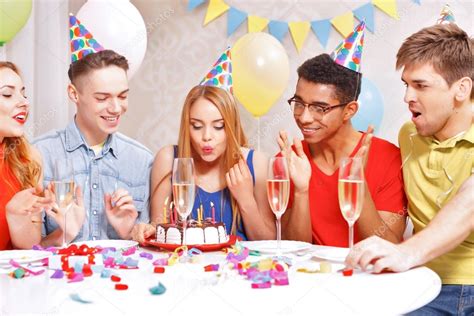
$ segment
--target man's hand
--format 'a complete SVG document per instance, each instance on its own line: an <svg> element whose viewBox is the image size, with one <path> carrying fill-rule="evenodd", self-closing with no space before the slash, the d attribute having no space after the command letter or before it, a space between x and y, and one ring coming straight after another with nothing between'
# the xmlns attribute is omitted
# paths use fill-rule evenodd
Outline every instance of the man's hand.
<svg viewBox="0 0 474 316"><path fill-rule="evenodd" d="M290 176L295 188L295 191L305 191L308 189L311 176L311 166L309 161L303 149L302 144L300 139L294 138L295 151L293 151L290 144L287 136L286 131L280 131L278 142L280 149L282 154L287 160Z"/></svg>
<svg viewBox="0 0 474 316"><path fill-rule="evenodd" d="M114 228L117 232L121 238L127 239L130 237L129 235L137 217L138 217L138 212L133 202L133 198L125 189L119 189L112 194L104 194L105 210L108 221Z"/></svg>
<svg viewBox="0 0 474 316"><path fill-rule="evenodd" d="M400 272L408 270L416 265L416 254L406 249L403 244L396 245L377 236L372 236L356 244L353 249L348 255L345 261L347 267L355 268L360 267L363 271L370 270L370 265L373 265L372 272L375 273L379 273L384 270L388 270L396 272Z"/></svg>

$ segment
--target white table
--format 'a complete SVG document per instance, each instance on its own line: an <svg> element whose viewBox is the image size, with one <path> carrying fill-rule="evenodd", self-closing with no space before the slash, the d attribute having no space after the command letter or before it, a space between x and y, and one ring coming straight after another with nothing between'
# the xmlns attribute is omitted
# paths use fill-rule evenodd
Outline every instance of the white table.
<svg viewBox="0 0 474 316"><path fill-rule="evenodd" d="M210 263L224 262L226 256L220 252L206 253L202 262L196 264L178 264L167 267L165 274L153 274L152 260L140 259L140 270L116 270L116 272L129 287L128 291L117 291L110 279L101 279L99 275L92 276L79 283L67 283L66 279L56 280L50 279L45 276L30 277L18 280L0 274L0 315L10 311L28 312L41 311L54 315L134 315L140 314L213 315L299 315L303 314L338 315L396 315L408 312L424 305L436 297L440 291L441 283L440 278L430 269L422 267L405 272L376 275L356 271L352 277L343 277L341 273L321 274L311 274L296 272L296 267L291 268L289 272L290 286L273 286L269 289L251 289L251 282L238 275L230 275L218 278L214 272L204 272L203 267ZM156 285L160 280L168 289L162 296L152 296L147 289ZM82 304L68 298L71 293L77 293L83 298L92 299L92 304ZM150 248L139 250L134 257L138 258L138 253L143 250L153 253L154 259L164 254ZM248 257L258 261L263 257ZM313 246L313 250L317 250L319 246ZM299 264L308 264L300 260ZM310 264L317 265L313 260Z"/></svg>

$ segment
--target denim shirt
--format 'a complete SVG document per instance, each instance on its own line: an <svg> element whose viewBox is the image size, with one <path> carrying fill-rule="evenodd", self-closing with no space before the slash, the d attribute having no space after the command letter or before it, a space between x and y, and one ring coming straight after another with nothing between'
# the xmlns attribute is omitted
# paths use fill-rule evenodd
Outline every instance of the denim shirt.
<svg viewBox="0 0 474 316"><path fill-rule="evenodd" d="M50 132L37 138L33 143L42 155L43 162L44 182L45 187L50 181L56 180L53 173L56 158L69 159L73 162L75 184L81 187L83 193L86 218L80 232L73 241L80 241L102 239L119 239L118 234L108 222L105 211L104 194L113 192L119 188L125 189L133 198L134 204L139 214L136 222L149 222L149 195L151 166L153 161L153 155L146 147L118 132L110 135L107 139L101 151L98 155L88 146L76 124L72 122L63 130ZM43 227L42 232L44 237L58 228L57 222L43 213Z"/></svg>

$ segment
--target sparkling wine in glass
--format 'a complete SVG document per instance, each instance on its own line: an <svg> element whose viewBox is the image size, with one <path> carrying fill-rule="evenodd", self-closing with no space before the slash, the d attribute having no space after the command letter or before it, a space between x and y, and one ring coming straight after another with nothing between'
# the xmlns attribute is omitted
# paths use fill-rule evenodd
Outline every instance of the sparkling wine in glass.
<svg viewBox="0 0 474 316"><path fill-rule="evenodd" d="M75 186L74 179L74 170L73 165L71 160L66 158L67 159L58 159L55 161L54 174L53 188L55 196L56 204L60 210L64 215L63 240L62 247L67 247L68 242L67 239L67 214L70 208L74 201Z"/></svg>
<svg viewBox="0 0 474 316"><path fill-rule="evenodd" d="M361 158L342 158L339 169L338 189L339 203L341 212L343 216L348 223L349 227L349 248L352 249L354 236L354 224L358 219L362 209L364 194L365 183L364 182L364 172L363 163Z"/></svg>
<svg viewBox="0 0 474 316"><path fill-rule="evenodd" d="M286 158L282 157L273 157L269 160L267 183L267 196L271 208L276 217L277 239L277 251L276 253L277 257L281 257L281 218L286 210L288 202L290 189L289 174Z"/></svg>
<svg viewBox="0 0 474 316"><path fill-rule="evenodd" d="M186 231L187 219L192 210L192 209L194 203L195 195L194 163L192 158L175 158L173 165L172 179L173 195L173 199L175 206L183 224L182 246L186 244Z"/></svg>

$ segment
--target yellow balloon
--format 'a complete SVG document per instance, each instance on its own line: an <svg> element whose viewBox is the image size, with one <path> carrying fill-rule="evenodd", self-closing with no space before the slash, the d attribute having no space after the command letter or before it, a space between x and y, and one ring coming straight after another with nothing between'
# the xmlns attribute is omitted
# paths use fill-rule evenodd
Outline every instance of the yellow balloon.
<svg viewBox="0 0 474 316"><path fill-rule="evenodd" d="M32 3L31 0L0 0L0 46L9 41L17 34L26 23L30 15L32 7Z"/></svg>
<svg viewBox="0 0 474 316"><path fill-rule="evenodd" d="M289 63L286 51L277 39L266 33L249 33L240 38L235 44L231 51L233 73L233 85L234 93L237 98L248 111L255 117L259 117L268 112L273 105L281 96L287 87L289 76Z"/></svg>

